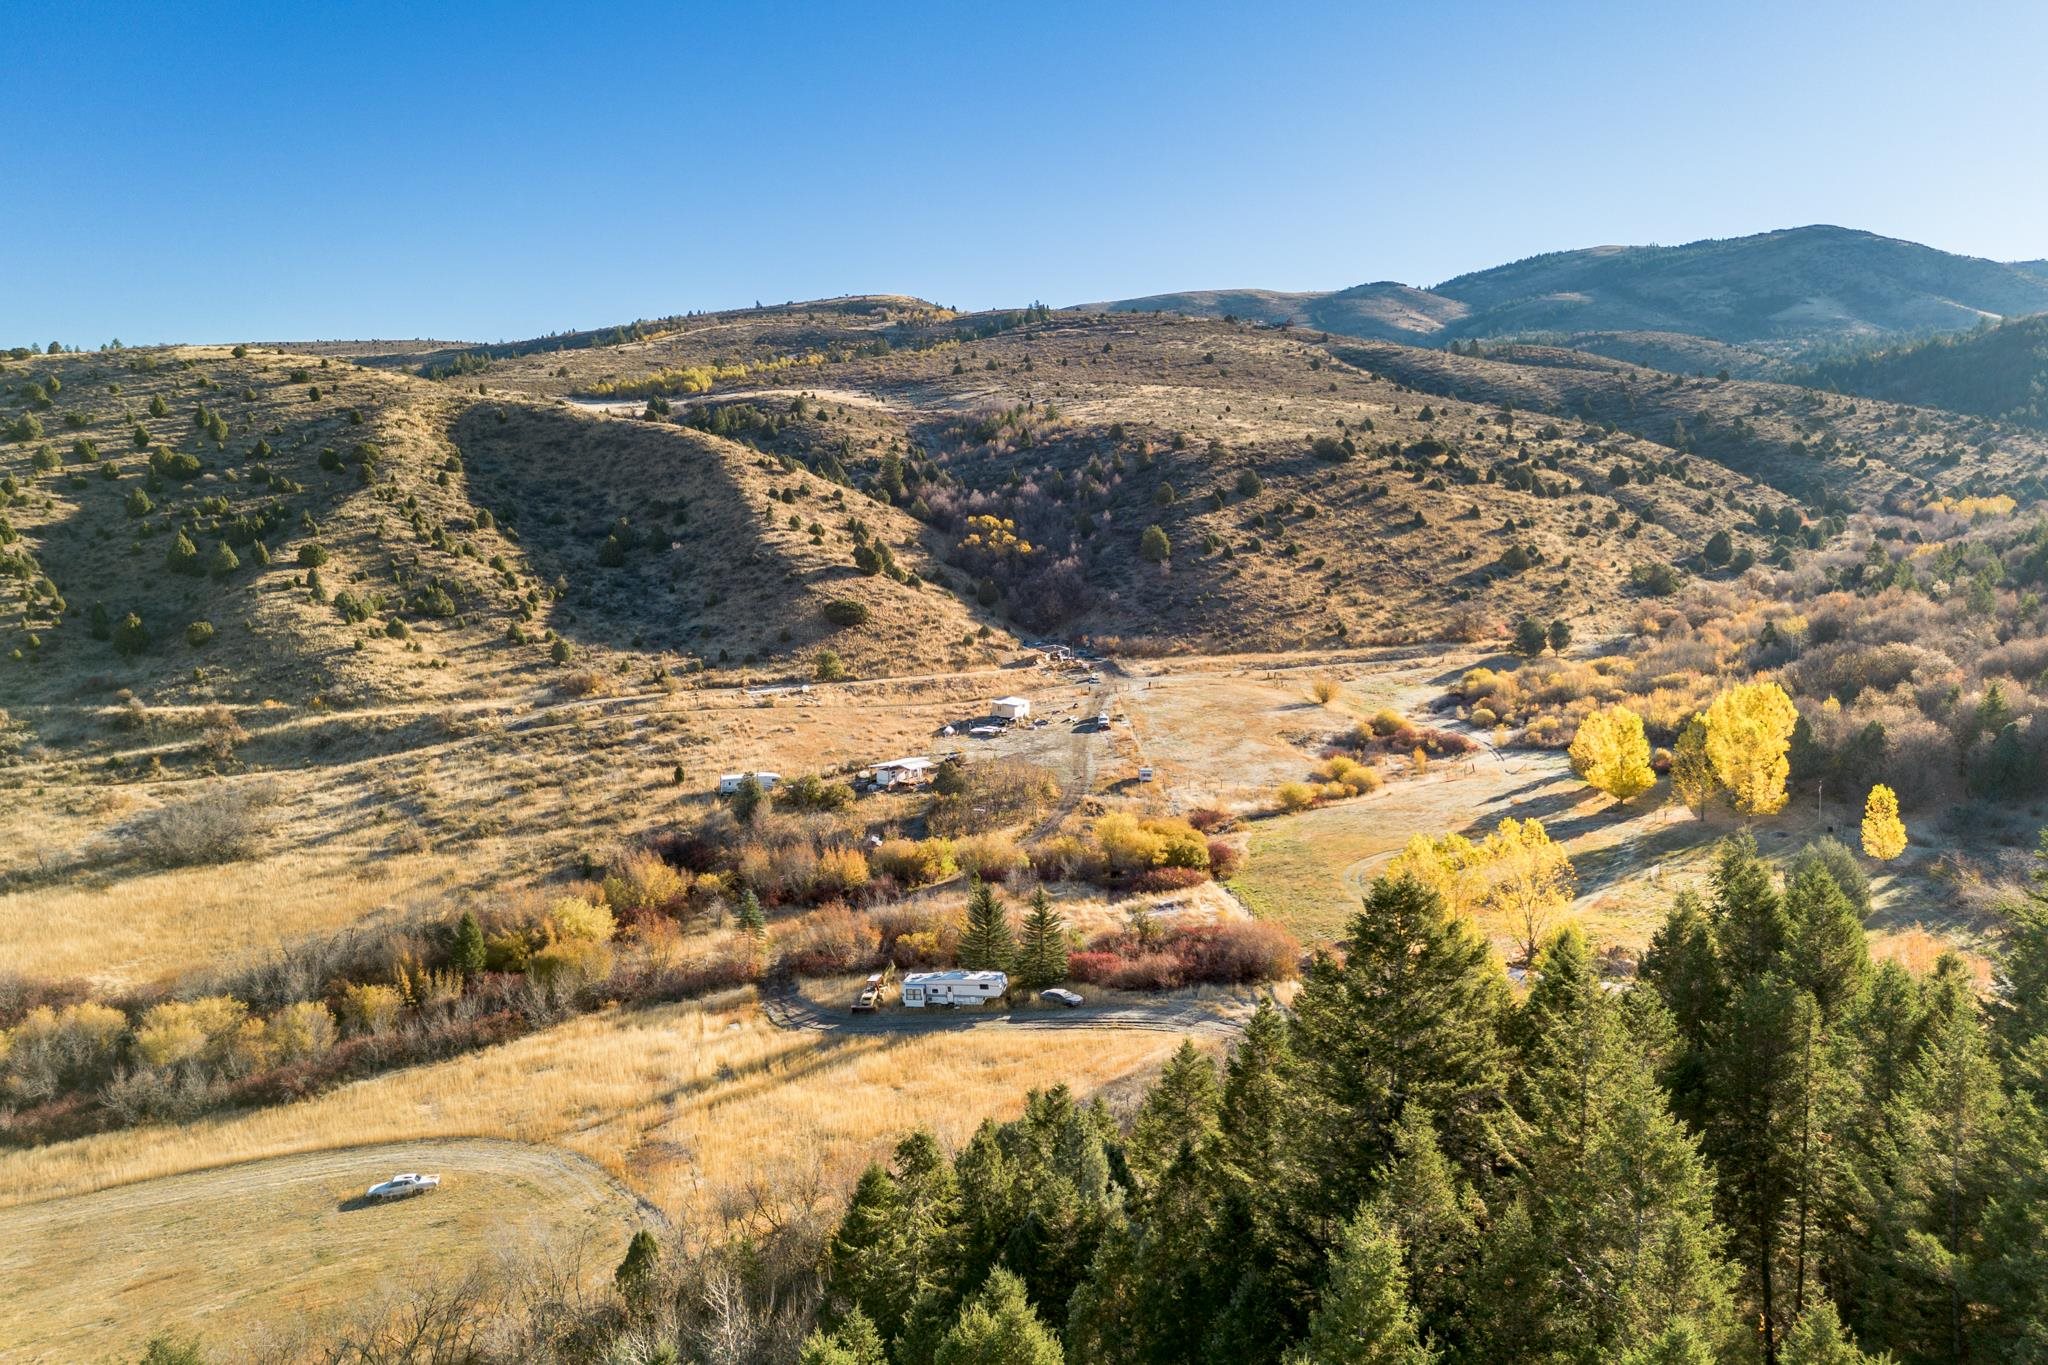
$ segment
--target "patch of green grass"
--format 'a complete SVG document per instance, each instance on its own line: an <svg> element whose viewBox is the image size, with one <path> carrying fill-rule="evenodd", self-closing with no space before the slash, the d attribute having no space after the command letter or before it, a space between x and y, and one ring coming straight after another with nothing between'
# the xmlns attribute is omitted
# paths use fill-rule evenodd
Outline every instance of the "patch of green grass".
<svg viewBox="0 0 2048 1365"><path fill-rule="evenodd" d="M1328 821L1312 822L1317 811L1306 815L1283 817L1266 822L1251 835L1242 867L1227 885L1258 917L1276 920L1307 943L1338 939L1361 903L1343 879L1344 868L1366 853L1342 828L1330 828Z"/></svg>

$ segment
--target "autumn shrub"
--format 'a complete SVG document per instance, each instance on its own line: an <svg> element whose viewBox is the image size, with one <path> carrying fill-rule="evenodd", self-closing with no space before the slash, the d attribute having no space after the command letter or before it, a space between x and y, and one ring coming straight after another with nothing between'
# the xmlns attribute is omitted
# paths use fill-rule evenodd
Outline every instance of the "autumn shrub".
<svg viewBox="0 0 2048 1365"><path fill-rule="evenodd" d="M1217 881L1226 880L1233 874L1240 862L1242 855L1236 847L1225 840L1210 838L1207 843L1211 874Z"/></svg>
<svg viewBox="0 0 2048 1365"><path fill-rule="evenodd" d="M1292 978L1298 971L1301 947L1287 931L1269 921L1235 920L1170 929L1158 934L1142 934L1130 928L1099 936L1069 958L1069 973L1072 980L1125 990L1170 990L1198 984L1247 985Z"/></svg>
<svg viewBox="0 0 2048 1365"><path fill-rule="evenodd" d="M840 905L831 905L807 913L783 927L776 940L777 956L784 967L800 976L830 976L869 971L881 964L883 940L881 929L872 917Z"/></svg>
<svg viewBox="0 0 2048 1365"><path fill-rule="evenodd" d="M224 863L251 856L277 823L278 787L268 780L230 784L216 782L201 794L177 801L137 818L128 829L127 842L134 855L155 866L170 867Z"/></svg>
<svg viewBox="0 0 2048 1365"><path fill-rule="evenodd" d="M923 886L954 876L959 870L953 843L949 839L935 838L920 840L896 838L886 840L872 850L868 860L872 868L892 878L905 887Z"/></svg>
<svg viewBox="0 0 2048 1365"><path fill-rule="evenodd" d="M1184 890L1201 885L1210 880L1210 874L1207 870L1190 867L1162 866L1148 868L1131 874L1124 886L1127 890L1137 893L1157 893Z"/></svg>
<svg viewBox="0 0 2048 1365"><path fill-rule="evenodd" d="M1029 866L1029 859L1011 836L1004 833L969 834L955 842L955 855L959 869L970 876L993 882L1006 882Z"/></svg>

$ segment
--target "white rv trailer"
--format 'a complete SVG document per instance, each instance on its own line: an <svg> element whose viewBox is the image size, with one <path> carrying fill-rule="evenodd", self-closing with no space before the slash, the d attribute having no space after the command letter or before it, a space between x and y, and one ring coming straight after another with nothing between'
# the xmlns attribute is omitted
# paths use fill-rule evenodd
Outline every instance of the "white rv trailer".
<svg viewBox="0 0 2048 1365"><path fill-rule="evenodd" d="M905 1007L950 1006L980 1003L1003 996L1008 990L1007 974L1000 971L973 971L954 969L944 971L906 974L901 981L901 1002Z"/></svg>
<svg viewBox="0 0 2048 1365"><path fill-rule="evenodd" d="M723 795L731 795L738 791L748 774L744 773L721 774L718 784L718 794ZM751 773L763 791L772 790L780 780L779 774L765 771Z"/></svg>

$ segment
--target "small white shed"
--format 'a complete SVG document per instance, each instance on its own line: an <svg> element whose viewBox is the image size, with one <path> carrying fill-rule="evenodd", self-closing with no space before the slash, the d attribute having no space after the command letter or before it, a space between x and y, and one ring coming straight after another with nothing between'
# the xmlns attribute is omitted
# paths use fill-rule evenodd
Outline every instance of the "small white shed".
<svg viewBox="0 0 2048 1365"><path fill-rule="evenodd" d="M1026 719L1031 715L1032 705L1029 699L1017 696L1011 696L998 699L992 704L992 714L1000 719L1013 722Z"/></svg>
<svg viewBox="0 0 2048 1365"><path fill-rule="evenodd" d="M876 782L885 787L919 784L929 780L936 765L931 759L920 756L902 758L875 765Z"/></svg>

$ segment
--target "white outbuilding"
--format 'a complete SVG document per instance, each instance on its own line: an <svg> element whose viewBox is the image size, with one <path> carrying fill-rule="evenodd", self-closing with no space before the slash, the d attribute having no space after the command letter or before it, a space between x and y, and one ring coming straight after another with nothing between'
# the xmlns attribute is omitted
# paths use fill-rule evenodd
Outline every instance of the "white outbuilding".
<svg viewBox="0 0 2048 1365"><path fill-rule="evenodd" d="M875 765L874 770L877 784L883 787L921 784L929 780L937 765L930 758L915 756L896 759Z"/></svg>
<svg viewBox="0 0 2048 1365"><path fill-rule="evenodd" d="M1029 699L1017 696L1011 696L998 699L992 704L992 714L999 719L1012 722L1028 719L1031 714L1032 705Z"/></svg>

